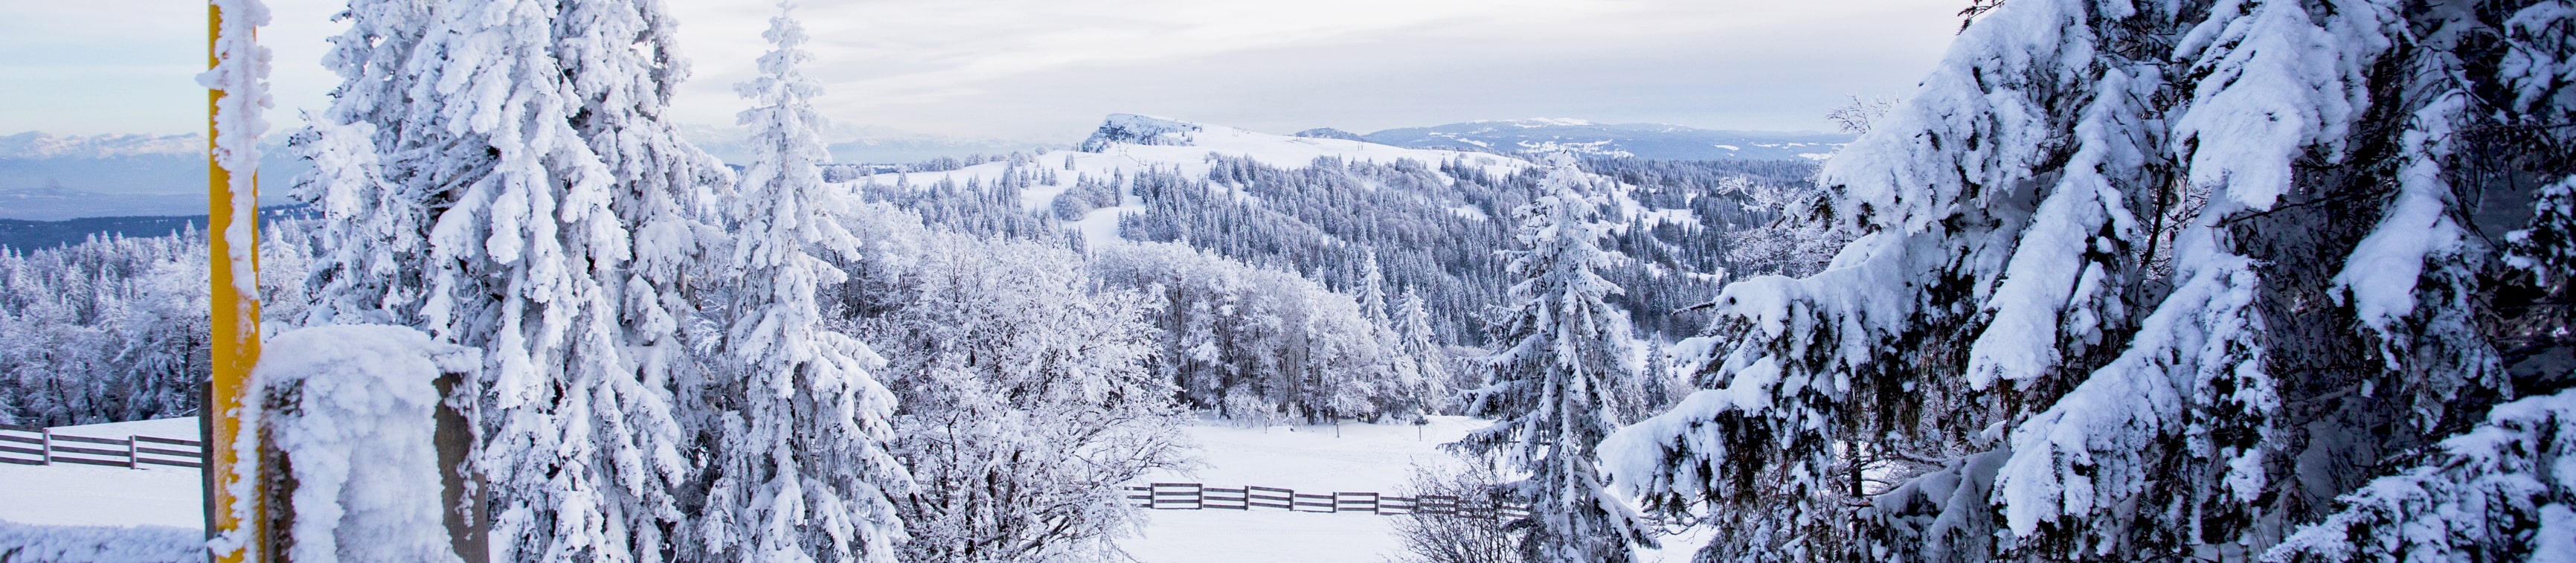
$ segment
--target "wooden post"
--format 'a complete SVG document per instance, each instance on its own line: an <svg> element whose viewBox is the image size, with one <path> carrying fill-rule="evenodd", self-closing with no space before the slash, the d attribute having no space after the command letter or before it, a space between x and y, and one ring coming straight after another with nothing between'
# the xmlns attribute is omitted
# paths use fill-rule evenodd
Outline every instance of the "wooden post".
<svg viewBox="0 0 2576 563"><path fill-rule="evenodd" d="M241 429L240 410L248 407L248 376L259 355L257 325L259 310L255 295L243 295L234 284L237 277L257 278L255 263L248 272L235 272L231 245L225 234L232 226L234 197L231 173L219 163L215 143L222 138L215 116L225 91L208 90L209 123L209 201L208 232L211 266L211 377L206 398L198 413L212 423L201 425L211 464L206 473L207 534L214 535L246 531L241 537L264 538L260 524L237 519L230 507L236 502L230 484L255 479L241 473L235 443ZM223 31L223 10L210 2L208 14L209 69L221 63L217 43ZM242 563L245 551L214 555L217 563ZM252 514L264 514L264 500L256 494L249 500ZM256 256L256 237L251 237L247 252ZM256 232L256 212L250 214L252 224L242 226ZM256 199L255 172L250 182Z"/></svg>
<svg viewBox="0 0 2576 563"><path fill-rule="evenodd" d="M442 485L442 518L454 552L464 563L489 563L487 516L479 493L483 488L479 480L464 469L472 447L473 434L468 414L453 407L451 402L442 401L434 414L433 436ZM466 376L462 374L444 374L433 383L441 397L452 397Z"/></svg>

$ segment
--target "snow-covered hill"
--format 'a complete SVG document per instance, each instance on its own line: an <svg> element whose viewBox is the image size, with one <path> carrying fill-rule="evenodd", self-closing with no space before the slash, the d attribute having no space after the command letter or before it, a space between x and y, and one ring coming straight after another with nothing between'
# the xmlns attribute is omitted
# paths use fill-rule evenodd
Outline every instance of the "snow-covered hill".
<svg viewBox="0 0 2576 563"><path fill-rule="evenodd" d="M1114 113L1073 152L1021 153L948 170L866 173L854 166L832 175L873 199L896 202L936 225L988 235L1019 236L1069 228L1093 249L1135 240L1181 243L1253 265L1292 271L1338 290L1348 289L1371 268L1382 269L1387 284L1424 294L1442 337L1477 343L1482 322L1473 315L1513 284L1495 250L1515 246L1512 211L1536 196L1538 156L1476 150L1402 147L1356 140L1326 129L1283 135L1153 116ZM1796 182L1813 172L1802 162L1740 160L1692 164L1622 160L1583 163L1609 204L1605 218L1613 225L1605 243L1626 257L1603 274L1628 290L1619 299L1646 332L1681 333L1698 328L1675 312L1711 296L1728 263L1722 231L1771 221L1728 188L1750 175ZM1770 173L1732 165L1780 168Z"/></svg>
<svg viewBox="0 0 2576 563"><path fill-rule="evenodd" d="M1604 124L1575 119L1546 118L1502 121L1480 121L1380 131L1361 136L1370 142L1414 148L1467 148L1520 153L1567 151L1589 156L1690 160L1752 159L1825 159L1851 140L1851 135L1821 133L1712 130L1661 124Z"/></svg>
<svg viewBox="0 0 2576 563"><path fill-rule="evenodd" d="M1083 179L1131 178L1146 173L1172 173L1191 178L1204 178L1214 167L1210 154L1248 158L1267 165L1285 168L1306 167L1321 159L1379 164L1464 162L1494 176L1507 176L1535 165L1530 162L1504 155L1443 149L1411 149L1348 139L1267 134L1223 126L1133 114L1113 114L1075 151L1047 152L1030 163L995 161L947 171L900 174L900 178L881 175L860 180L885 185L929 186L948 181L957 185L993 185L1009 176L1037 169L1052 173L1051 181L1036 182L1020 192L1021 206L1031 213L1043 212L1062 194ZM1143 211L1148 203L1132 191L1118 197L1117 204L1094 209L1073 222L1073 227L1093 244L1114 244L1119 241L1118 216Z"/></svg>

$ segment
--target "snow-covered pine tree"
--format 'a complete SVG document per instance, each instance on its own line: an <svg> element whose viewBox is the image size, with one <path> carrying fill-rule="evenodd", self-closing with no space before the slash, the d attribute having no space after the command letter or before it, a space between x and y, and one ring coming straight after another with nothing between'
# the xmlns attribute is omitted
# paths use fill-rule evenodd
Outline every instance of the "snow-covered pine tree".
<svg viewBox="0 0 2576 563"><path fill-rule="evenodd" d="M611 147L617 162L671 157L634 143L593 143L575 123L598 115L574 85L662 80L619 75L646 71L582 60L568 66L556 36L565 5L541 1L495 0L442 3L356 1L345 15L352 28L336 40L328 62L344 76L332 106L299 141L317 165L300 190L329 217L314 277L319 302L307 320L316 323L385 322L422 327L444 340L485 350L484 372L462 392L475 398L479 437L476 467L486 481L495 554L513 560L663 560L674 548L660 533L679 519L671 492L687 474L663 381L641 372L626 331L663 321L626 309L627 267L634 255L632 226L611 208L620 191L665 189L617 177L594 146ZM638 116L625 127L653 130L652 116Z"/></svg>
<svg viewBox="0 0 2576 563"><path fill-rule="evenodd" d="M1421 414L1439 414L1451 411L1453 382L1448 370L1448 357L1430 325L1430 316L1420 295L1409 289L1403 293L1397 306L1394 321L1398 345L1394 348L1402 366L1410 366L1412 373L1409 379L1415 387L1413 394L1419 402Z"/></svg>
<svg viewBox="0 0 2576 563"><path fill-rule="evenodd" d="M660 0L563 0L553 25L555 53L567 76L565 85L579 106L570 124L606 167L611 183L609 209L628 233L623 266L598 272L607 300L617 308L619 341L629 375L604 379L591 392L595 401L624 408L598 408L589 424L605 450L622 451L617 473L626 474L627 486L612 489L603 501L612 506L613 526L629 532L636 550L676 550L664 533L683 521L678 493L693 471L680 452L691 447L681 418L702 413L674 413L675 389L699 389L707 379L682 341L683 324L696 315L687 286L689 279L714 279L724 263L709 251L710 241L724 241L724 233L707 222L714 191L729 189L730 173L719 161L681 138L675 124L666 120L668 102L689 73L687 60L677 52L675 24ZM719 337L706 333L699 341L714 341Z"/></svg>
<svg viewBox="0 0 2576 563"><path fill-rule="evenodd" d="M906 531L887 495L909 493L911 479L886 449L896 398L868 371L883 362L868 346L847 335L826 329L817 291L848 277L818 254L845 260L859 259L860 243L838 220L849 208L848 198L824 184L819 165L827 156L816 133L823 122L809 102L821 89L797 68L811 56L803 47L808 37L793 15L794 3L783 1L765 36L776 47L759 59L760 74L737 90L756 105L740 114L754 159L725 208L725 223L735 234L728 276L716 294L726 299L725 338L710 363L713 379L703 393L714 420L709 426L706 498L689 531L690 559L714 561L893 561Z"/></svg>
<svg viewBox="0 0 2576 563"><path fill-rule="evenodd" d="M2576 133L2576 5L2561 1L2479 6L2439 6L2421 18L2435 21L2413 46L2409 91L2430 98L2401 138L2400 191L2380 225L2361 245L2341 277L2389 373L2432 383L2404 397L2415 422L2466 423L2471 411L2442 404L2448 395L2531 396L2492 407L2475 426L2425 449L2412 462L2337 499L2337 513L2300 529L2265 555L2273 561L2576 560L2576 481L2566 469L2576 465L2576 370L2563 359L2576 345L2576 304L2576 260ZM2460 212L2467 194L2529 190L2531 215L2522 228L2503 235L2502 269L2484 269L2486 248ZM2424 263L2411 296L2402 277L2372 271L2420 257ZM2496 372L2511 385L2503 390L2467 376Z"/></svg>
<svg viewBox="0 0 2576 563"><path fill-rule="evenodd" d="M1513 498L1531 503L1530 516L1513 526L1526 530L1521 549L1528 561L1614 563L1634 560L1633 547L1655 545L1638 513L1624 498L1611 492L1593 454L1597 443L1620 426L1615 391L1631 378L1629 360L1635 352L1625 313L1603 301L1621 290L1593 272L1609 263L1612 256L1596 244L1604 228L1596 219L1601 198L1586 193L1586 179L1569 156L1558 155L1536 201L1515 210L1523 250L1509 251L1512 272L1523 279L1509 291L1514 307L1495 329L1500 351L1487 360L1494 370L1492 384L1471 392L1470 414L1496 418L1497 423L1471 433L1453 446L1527 472L1529 478L1508 484Z"/></svg>
<svg viewBox="0 0 2576 563"><path fill-rule="evenodd" d="M2525 360L2567 349L2565 306L2496 307L2491 300L2536 291L2530 279L2499 270L2487 240L2519 220L2471 210L2507 208L2570 172L2563 132L2565 120L2547 93L2505 101L2492 92L2564 92L2561 62L2575 57L2565 40L2529 33L2567 3L2255 0L2145 4L2080 0L2014 0L1978 16L1918 92L1825 167L1836 219L1858 235L1823 272L1805 278L1759 277L1731 284L1720 297L1712 332L1683 346L1706 387L1669 412L1622 431L1602 446L1619 481L1668 515L1705 513L1728 524L1701 555L1709 560L2255 559L2300 523L2322 520L2338 497L2477 419L2539 420L2530 414L2485 414L2496 400L2566 388L2565 368ZM2523 539L2546 508L2502 502L2469 512ZM2441 541L2477 541L2400 518L2380 530L2411 529Z"/></svg>
<svg viewBox="0 0 2576 563"><path fill-rule="evenodd" d="M1359 266L1360 276L1354 291L1363 315L1372 325L1385 332L1391 332L1389 314L1390 310L1385 289L1385 278L1376 254L1373 250L1364 250Z"/></svg>
<svg viewBox="0 0 2576 563"><path fill-rule="evenodd" d="M327 110L306 113L307 128L291 137L291 146L314 167L295 180L288 194L321 212L317 252L306 282L314 300L303 323L310 325L371 323L422 326L420 308L427 295L427 231L448 201L435 190L416 184L438 160L431 155L383 156L422 151L448 136L443 127L430 123L405 123L411 109L407 102L418 79L411 75L410 58L433 23L428 5L404 0L352 0L339 16L350 28L332 39L322 62L342 78Z"/></svg>

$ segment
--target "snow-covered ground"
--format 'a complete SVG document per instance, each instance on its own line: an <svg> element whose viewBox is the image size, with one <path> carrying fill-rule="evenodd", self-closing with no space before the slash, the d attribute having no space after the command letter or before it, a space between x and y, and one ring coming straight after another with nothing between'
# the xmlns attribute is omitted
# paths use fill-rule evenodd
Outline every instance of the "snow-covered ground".
<svg viewBox="0 0 2576 563"><path fill-rule="evenodd" d="M39 466L0 464L0 561L75 561L105 563L172 563L204 560L200 472L192 468L151 466L142 469L66 464ZM53 428L56 435L108 438L135 436L194 439L198 436L196 417Z"/></svg>
<svg viewBox="0 0 2576 563"><path fill-rule="evenodd" d="M1491 422L1463 417L1441 416L1422 426L1406 424L1354 424L1309 426L1242 427L1219 421L1206 421L1187 430L1200 447L1200 468L1151 476L1147 482L1195 482L1224 487L1251 485L1286 488L1308 493L1345 491L1399 494L1409 479L1412 466L1459 463L1439 447ZM1271 509L1245 510L1154 510L1141 536L1121 541L1121 546L1145 563L1227 562L1376 563L1396 555L1401 546L1393 534L1394 517L1360 514L1302 513ZM1687 561L1706 536L1669 539L1673 549L1643 552L1640 561Z"/></svg>
<svg viewBox="0 0 2576 563"><path fill-rule="evenodd" d="M1488 423L1479 419L1433 416L1430 424L1356 424L1307 426L1244 427L1220 421L1205 422L1187 429L1199 447L1200 466L1191 470L1153 475L1146 482L1197 482L1226 487L1254 485L1295 489L1302 492L1368 491L1395 494L1404 489L1413 466L1459 463L1438 447ZM1145 563L1227 562L1376 563L1396 554L1400 547L1392 532L1395 518L1364 514L1299 513L1258 508L1254 510L1150 510L1150 522L1137 537L1123 540L1120 545ZM196 530L202 528L199 472L185 468L161 467L134 469L72 465L34 466L0 465L0 522L51 526L158 526ZM194 438L197 419L182 418L59 428L56 433L115 438L133 435ZM1687 561L1705 535L1666 539L1668 550L1644 552L1641 561Z"/></svg>
<svg viewBox="0 0 2576 563"><path fill-rule="evenodd" d="M41 466L0 464L0 522L43 525L112 526L143 525L202 529L201 474L197 469L149 465L142 469L64 464ZM197 418L182 418L54 428L55 434L107 438L122 438L135 435L195 440L198 435Z"/></svg>

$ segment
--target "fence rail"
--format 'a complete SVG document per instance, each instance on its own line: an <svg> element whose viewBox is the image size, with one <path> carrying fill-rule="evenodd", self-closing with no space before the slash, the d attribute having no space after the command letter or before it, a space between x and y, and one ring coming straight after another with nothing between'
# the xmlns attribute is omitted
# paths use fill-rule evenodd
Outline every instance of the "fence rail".
<svg viewBox="0 0 2576 563"><path fill-rule="evenodd" d="M132 435L124 438L106 438L61 434L45 428L0 425L0 463L23 465L77 464L141 469L148 465L202 468L205 462L204 446L200 441Z"/></svg>
<svg viewBox="0 0 2576 563"><path fill-rule="evenodd" d="M1139 507L1160 510L1246 510L1261 508L1320 513L1363 513L1379 515L1407 515L1412 514L1507 519L1526 517L1529 513L1527 505L1475 501L1447 495L1395 496L1372 492L1303 493L1284 488L1249 486L1237 488L1212 487L1197 483L1150 483L1126 487L1126 498Z"/></svg>

